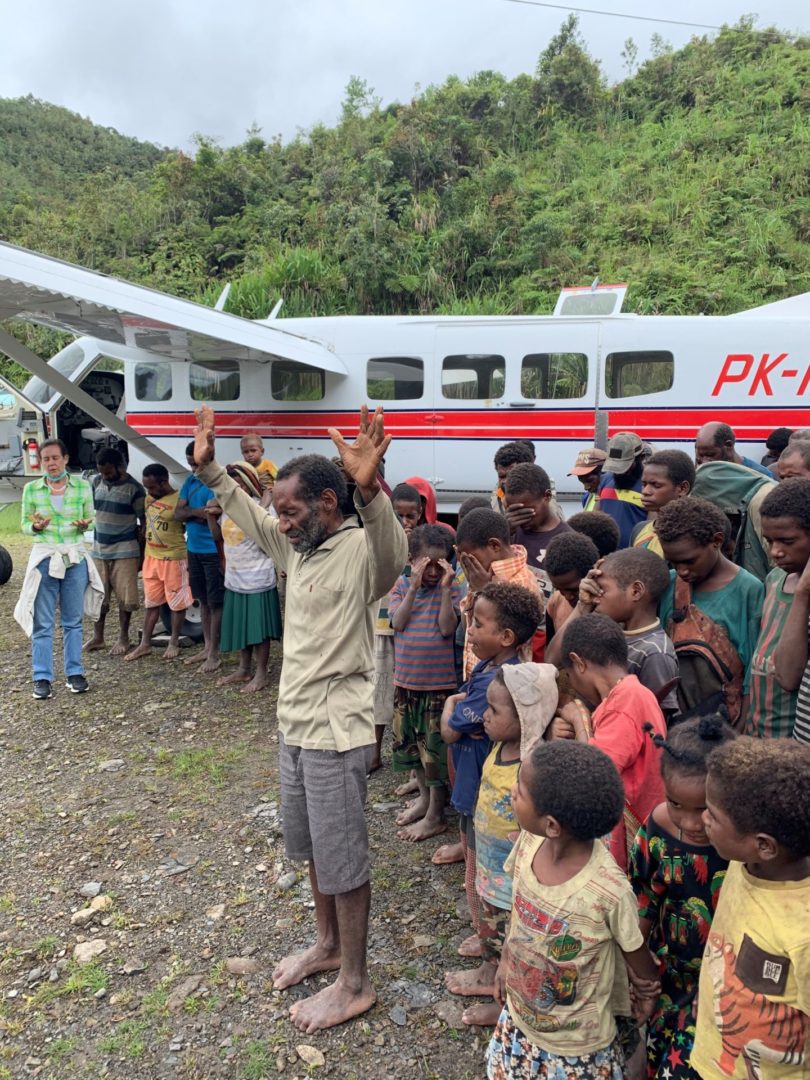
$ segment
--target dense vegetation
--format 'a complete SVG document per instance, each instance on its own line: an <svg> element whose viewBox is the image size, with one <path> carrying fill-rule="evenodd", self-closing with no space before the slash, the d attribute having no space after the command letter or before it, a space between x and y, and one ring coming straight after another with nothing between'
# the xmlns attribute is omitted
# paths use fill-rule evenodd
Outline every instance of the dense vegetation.
<svg viewBox="0 0 810 1080"><path fill-rule="evenodd" d="M360 78L349 81L338 125L317 127L285 146L251 129L242 145L224 148L200 137L194 156L145 145L34 99L0 102L0 236L12 242L211 303L226 279L234 282L228 308L249 317L263 317L279 294L286 299L282 314L358 312L548 312L560 285L587 283L594 277L631 282L627 306L641 312L724 313L810 289L810 40L743 23L674 51L658 39L651 59L636 70L632 41L625 48L628 78L611 88L584 47L571 16L539 58L536 71L510 81L493 71L429 88L406 104L381 105Z"/></svg>

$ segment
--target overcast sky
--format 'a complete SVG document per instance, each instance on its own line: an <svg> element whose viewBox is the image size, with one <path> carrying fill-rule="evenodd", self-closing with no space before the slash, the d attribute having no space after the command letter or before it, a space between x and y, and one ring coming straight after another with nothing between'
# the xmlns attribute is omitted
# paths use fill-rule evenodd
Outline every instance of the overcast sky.
<svg viewBox="0 0 810 1080"><path fill-rule="evenodd" d="M537 57L568 13L504 0L229 0L25 0L0 0L0 97L34 96L66 107L120 132L164 145L188 147L196 131L216 138L226 145L239 143L254 121L267 139L280 133L285 140L321 121L331 126L337 119L345 85L353 74L365 79L384 103L409 100L416 88L443 82L451 73L463 77L488 68L510 76L533 71ZM624 76L621 52L626 37L633 36L642 60L648 53L651 34L657 32L677 47L700 29L584 14L580 16L581 32L612 82ZM748 9L742 0L682 0L677 4L636 0L582 0L583 6L711 24L734 23ZM810 29L807 0L768 0L758 24L807 33Z"/></svg>

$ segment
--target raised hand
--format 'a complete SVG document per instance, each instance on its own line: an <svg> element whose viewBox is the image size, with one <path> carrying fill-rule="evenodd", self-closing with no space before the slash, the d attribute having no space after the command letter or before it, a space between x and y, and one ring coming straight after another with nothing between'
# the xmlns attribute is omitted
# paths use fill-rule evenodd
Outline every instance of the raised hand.
<svg viewBox="0 0 810 1080"><path fill-rule="evenodd" d="M384 409L379 405L370 419L367 404L361 408L360 427L354 443L350 444L337 429L333 428L327 430L340 455L344 470L355 483L360 491L376 492L379 467L393 436L385 435L384 426Z"/></svg>
<svg viewBox="0 0 810 1080"><path fill-rule="evenodd" d="M51 519L52 518L43 516L39 512L35 512L32 517L32 528L34 532L40 532L45 530L50 523Z"/></svg>
<svg viewBox="0 0 810 1080"><path fill-rule="evenodd" d="M491 571L485 570L483 566L480 562L474 555L457 552L458 558L463 570L470 589L473 592L478 591L493 580L493 576Z"/></svg>
<svg viewBox="0 0 810 1080"><path fill-rule="evenodd" d="M83 532L87 530L93 519L91 518L81 518L73 521L71 523L77 530Z"/></svg>
<svg viewBox="0 0 810 1080"><path fill-rule="evenodd" d="M422 556L415 560L411 567L410 584L410 588L416 591L422 586L422 578L425 570L429 564L430 560L427 556Z"/></svg>
<svg viewBox="0 0 810 1080"><path fill-rule="evenodd" d="M456 571L450 563L445 559L441 559L438 564L443 571L443 575L440 583L440 587L446 589L451 588L454 580Z"/></svg>
<svg viewBox="0 0 810 1080"><path fill-rule="evenodd" d="M599 580L603 574L600 568L601 559L580 582L578 602L579 607L589 612L594 610L603 593Z"/></svg>
<svg viewBox="0 0 810 1080"><path fill-rule="evenodd" d="M530 507L520 504L514 504L506 509L506 518L512 533L518 528L528 524L534 518L534 510Z"/></svg>
<svg viewBox="0 0 810 1080"><path fill-rule="evenodd" d="M202 405L195 413L197 420L197 426L194 433L194 460L199 467L214 461L214 436L215 432L214 413L210 406Z"/></svg>

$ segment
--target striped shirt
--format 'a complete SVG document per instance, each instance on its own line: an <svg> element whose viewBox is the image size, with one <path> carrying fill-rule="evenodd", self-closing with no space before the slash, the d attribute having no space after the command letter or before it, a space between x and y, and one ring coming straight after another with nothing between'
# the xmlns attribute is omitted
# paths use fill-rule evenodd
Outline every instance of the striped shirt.
<svg viewBox="0 0 810 1080"><path fill-rule="evenodd" d="M442 636L438 623L443 589L438 585L433 588L422 587L417 591L407 626L402 631L395 631L395 666L394 681L396 686L417 691L442 690L453 690L457 688L454 633L447 637ZM402 574L390 594L388 613L392 619L410 589L410 577ZM461 596L459 586L454 582L451 588L452 605L458 615Z"/></svg>
<svg viewBox="0 0 810 1080"><path fill-rule="evenodd" d="M787 691L780 687L775 674L773 653L784 631L785 625L793 600L793 593L784 592L784 584L788 575L786 571L775 567L767 576L760 632L751 663L750 686L750 706L746 729L747 734L762 737L776 737L789 738L793 732L798 691Z"/></svg>
<svg viewBox="0 0 810 1080"><path fill-rule="evenodd" d="M638 677L640 683L658 696L658 691L664 686L679 675L678 661L673 643L662 628L660 621L656 620L656 623L641 630L624 632L628 650L628 671ZM678 705L676 693L674 687L660 703L662 710L677 711Z"/></svg>
<svg viewBox="0 0 810 1080"><path fill-rule="evenodd" d="M93 521L94 515L92 491L89 482L76 475L69 475L60 508L52 502L45 476L25 484L22 495L21 526L23 534L32 536L35 543L62 544L76 544L82 542L83 532L70 523L76 520ZM34 514L50 519L48 526L43 530L35 532L32 527Z"/></svg>
<svg viewBox="0 0 810 1080"><path fill-rule="evenodd" d="M95 511L93 556L103 560L114 560L140 557L141 551L139 537L140 528L145 519L145 491L141 484L126 473L120 480L110 483L99 476L92 487Z"/></svg>
<svg viewBox="0 0 810 1080"><path fill-rule="evenodd" d="M810 744L810 661L805 668L797 696L795 721L793 733L794 739L805 744Z"/></svg>

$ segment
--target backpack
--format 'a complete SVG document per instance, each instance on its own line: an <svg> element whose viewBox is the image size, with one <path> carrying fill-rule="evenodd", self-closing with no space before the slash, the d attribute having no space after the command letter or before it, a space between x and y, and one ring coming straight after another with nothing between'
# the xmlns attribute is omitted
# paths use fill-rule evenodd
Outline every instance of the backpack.
<svg viewBox="0 0 810 1080"><path fill-rule="evenodd" d="M744 666L725 629L715 622L692 602L692 591L688 583L676 576L675 583L673 610L666 629L673 643L678 660L680 677L677 689L677 697L681 712L675 719L679 721L692 717L720 712L732 726L738 726L741 716Z"/></svg>

